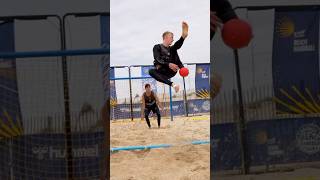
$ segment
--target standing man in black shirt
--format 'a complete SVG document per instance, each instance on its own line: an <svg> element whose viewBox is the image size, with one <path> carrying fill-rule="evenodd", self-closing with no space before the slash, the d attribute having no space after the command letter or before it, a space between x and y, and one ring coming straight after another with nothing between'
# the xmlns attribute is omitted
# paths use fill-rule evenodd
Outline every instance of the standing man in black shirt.
<svg viewBox="0 0 320 180"><path fill-rule="evenodd" d="M154 64L155 68L149 70L149 74L158 81L166 84L174 88L177 93L179 90L179 85L172 82L169 79L175 76L177 72L180 68L184 67L181 61L180 60L177 50L181 48L185 39L188 35L188 25L186 22L182 22L182 34L178 41L177 40L173 46L171 46L171 45L174 40L173 39L173 33L168 31L164 32L162 36L163 40L163 44L156 44L153 48Z"/></svg>
<svg viewBox="0 0 320 180"><path fill-rule="evenodd" d="M149 119L149 115L151 111L155 114L157 115L158 128L160 128L161 114L158 106L162 106L160 104L160 102L156 94L151 89L151 88L150 84L145 84L145 92L143 93L141 101L142 101L141 112L141 118L143 118L143 114L146 120L148 127L151 128L150 120Z"/></svg>

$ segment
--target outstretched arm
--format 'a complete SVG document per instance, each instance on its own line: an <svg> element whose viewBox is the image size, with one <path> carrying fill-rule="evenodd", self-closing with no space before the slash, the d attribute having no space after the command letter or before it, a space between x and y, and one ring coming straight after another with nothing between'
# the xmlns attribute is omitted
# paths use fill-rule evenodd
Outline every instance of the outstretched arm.
<svg viewBox="0 0 320 180"><path fill-rule="evenodd" d="M180 59L177 59L177 65L179 68L180 69L184 67L184 66Z"/></svg>
<svg viewBox="0 0 320 180"><path fill-rule="evenodd" d="M184 40L188 35L188 31L189 27L187 23L186 22L182 22L182 34L179 40L175 42L175 44L173 46L174 49L180 49L183 44Z"/></svg>

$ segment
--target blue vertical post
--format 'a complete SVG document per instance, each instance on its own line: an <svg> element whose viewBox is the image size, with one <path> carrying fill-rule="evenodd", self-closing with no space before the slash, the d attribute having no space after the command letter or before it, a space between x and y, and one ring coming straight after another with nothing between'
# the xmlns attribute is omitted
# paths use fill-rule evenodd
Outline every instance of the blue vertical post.
<svg viewBox="0 0 320 180"><path fill-rule="evenodd" d="M171 86L169 86L169 90L170 100L170 113L171 121L173 121L173 111L172 98L172 91Z"/></svg>

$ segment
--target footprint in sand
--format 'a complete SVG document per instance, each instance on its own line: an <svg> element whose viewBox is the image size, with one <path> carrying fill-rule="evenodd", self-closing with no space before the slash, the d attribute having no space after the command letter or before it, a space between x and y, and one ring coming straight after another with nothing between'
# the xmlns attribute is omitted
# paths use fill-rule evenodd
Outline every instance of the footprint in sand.
<svg viewBox="0 0 320 180"><path fill-rule="evenodd" d="M191 169L192 172L200 170L206 170L207 168L200 165L196 166L195 168Z"/></svg>
<svg viewBox="0 0 320 180"><path fill-rule="evenodd" d="M188 153L184 153L180 152L178 153L174 153L174 156L176 160L185 161L183 162L192 163L195 161L196 161L196 157L189 156Z"/></svg>

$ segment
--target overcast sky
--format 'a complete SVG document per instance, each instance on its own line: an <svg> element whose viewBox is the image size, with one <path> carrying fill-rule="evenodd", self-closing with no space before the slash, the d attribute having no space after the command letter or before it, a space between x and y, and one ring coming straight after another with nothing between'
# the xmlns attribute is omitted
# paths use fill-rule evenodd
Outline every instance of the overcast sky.
<svg viewBox="0 0 320 180"><path fill-rule="evenodd" d="M152 48L155 44L162 43L162 33L167 30L171 31L175 34L174 39L177 40L181 37L181 22L184 21L188 22L189 26L189 35L179 53L181 59L184 63L193 62L209 62L210 49L209 32L209 1L179 0L122 0L111 0L111 58L111 65L131 65L152 64L153 60Z"/></svg>

